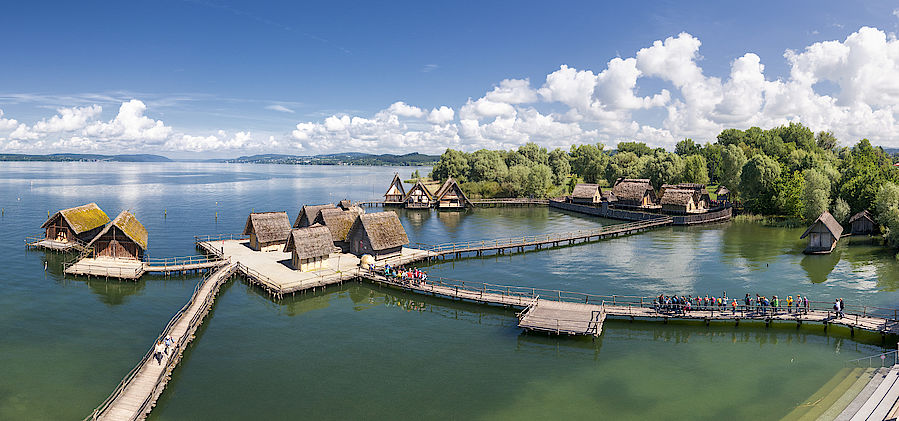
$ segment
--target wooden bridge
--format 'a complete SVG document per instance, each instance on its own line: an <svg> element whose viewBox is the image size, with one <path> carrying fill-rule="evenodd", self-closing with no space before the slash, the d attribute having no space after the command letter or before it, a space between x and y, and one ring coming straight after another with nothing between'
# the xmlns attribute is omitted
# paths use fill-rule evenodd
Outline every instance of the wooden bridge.
<svg viewBox="0 0 899 421"><path fill-rule="evenodd" d="M596 229L582 230L560 233L552 233L488 240L481 240L431 245L416 243L417 248L425 250L432 253L436 256L443 257L450 256L459 258L466 254L473 254L480 256L486 252L491 251L501 254L509 250L515 252L523 252L529 249L540 249L544 247L555 247L571 244L596 241L611 237L617 237L637 233L672 223L672 219L668 217L659 217L654 219L618 224L606 225Z"/></svg>
<svg viewBox="0 0 899 421"><path fill-rule="evenodd" d="M181 273L200 272L220 267L228 264L230 260L216 257L198 256L190 256L140 260L115 258L102 256L91 257L89 252L81 255L72 261L63 264L63 273L70 275L121 279L126 280L136 280L148 273L160 273L166 276Z"/></svg>

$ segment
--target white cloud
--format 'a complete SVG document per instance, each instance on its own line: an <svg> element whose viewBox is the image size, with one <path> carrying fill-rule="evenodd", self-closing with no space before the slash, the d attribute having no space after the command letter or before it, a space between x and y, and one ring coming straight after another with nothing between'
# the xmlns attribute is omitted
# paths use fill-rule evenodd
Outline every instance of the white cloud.
<svg viewBox="0 0 899 421"><path fill-rule="evenodd" d="M445 106L439 106L441 107L432 109L428 115L427 121L434 124L441 124L446 123L454 119L455 113L453 109L449 107Z"/></svg>
<svg viewBox="0 0 899 421"><path fill-rule="evenodd" d="M391 104L387 111L393 114L404 117L411 117L420 118L425 115L425 111L420 108L408 105L401 101Z"/></svg>
<svg viewBox="0 0 899 421"><path fill-rule="evenodd" d="M0 109L0 132L5 131L12 130L18 126L18 121L14 119L8 119L3 117L4 113L2 109Z"/></svg>
<svg viewBox="0 0 899 421"><path fill-rule="evenodd" d="M294 113L295 111L282 105L276 104L272 104L274 105L269 105L264 108L266 109L280 112L289 113Z"/></svg>

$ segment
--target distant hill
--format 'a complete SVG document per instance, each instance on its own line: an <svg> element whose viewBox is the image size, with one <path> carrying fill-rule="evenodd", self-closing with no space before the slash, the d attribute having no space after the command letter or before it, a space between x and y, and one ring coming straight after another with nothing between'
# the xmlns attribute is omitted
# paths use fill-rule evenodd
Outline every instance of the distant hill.
<svg viewBox="0 0 899 421"><path fill-rule="evenodd" d="M63 153L59 154L39 155L15 154L0 154L0 161L32 161L67 162L90 161L129 162L171 162L172 160L164 156L147 154L113 155L89 154L82 154Z"/></svg>
<svg viewBox="0 0 899 421"><path fill-rule="evenodd" d="M439 155L428 155L417 153L412 153L401 155L385 154L377 155L355 152L342 153L307 156L271 154L244 156L235 159L217 160L217 162L240 163L298 164L303 165L352 165L393 166L423 166L435 164L439 159Z"/></svg>

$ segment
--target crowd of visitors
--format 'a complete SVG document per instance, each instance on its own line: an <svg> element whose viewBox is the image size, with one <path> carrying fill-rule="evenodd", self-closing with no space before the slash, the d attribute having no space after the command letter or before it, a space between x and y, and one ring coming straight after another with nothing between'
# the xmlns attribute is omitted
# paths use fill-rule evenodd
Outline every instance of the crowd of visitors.
<svg viewBox="0 0 899 421"><path fill-rule="evenodd" d="M683 314L690 311L710 311L754 313L763 314L807 314L810 308L809 297L796 294L796 299L791 295L782 300L776 295L769 297L756 294L754 298L749 292L741 299L729 298L725 291L720 297L709 296L675 295L669 296L662 294L654 299L653 306L658 312L665 312L679 314ZM834 301L833 311L840 317L844 317L844 306L842 298Z"/></svg>
<svg viewBox="0 0 899 421"><path fill-rule="evenodd" d="M402 266L396 267L386 264L384 268L384 275L388 278L400 281L404 283L417 284L423 281L427 281L427 273L417 268L407 269Z"/></svg>

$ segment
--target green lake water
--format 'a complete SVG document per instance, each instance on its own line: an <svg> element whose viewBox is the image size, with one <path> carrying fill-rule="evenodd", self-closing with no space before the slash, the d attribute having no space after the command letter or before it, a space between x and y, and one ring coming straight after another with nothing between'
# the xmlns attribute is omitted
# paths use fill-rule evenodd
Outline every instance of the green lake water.
<svg viewBox="0 0 899 421"><path fill-rule="evenodd" d="M881 337L809 325L711 324L608 321L599 340L526 334L517 328L514 310L455 302L355 282L274 302L258 290L236 280L227 285L151 416L155 419L418 419L675 418L720 419L780 418L832 379L845 360L882 352ZM294 218L301 204L378 198L396 170L404 177L415 168L332 167L177 163L155 164L89 163L2 163L0 171L0 374L0 419L71 419L85 416L108 395L148 349L151 341L190 296L198 277L147 277L136 283L62 278L61 263L71 256L24 250L23 239L38 232L49 211L95 201L113 218L120 209L131 209L150 231L150 257L194 255L193 235L240 231L250 210L285 210ZM865 239L843 240L832 256L803 256L802 230L733 223L691 228L667 227L633 236L536 252L439 262L425 268L433 276L612 295L719 294L807 295L823 302L842 296L848 304L896 308L899 267L893 253ZM591 228L615 222L544 208L503 208L460 212L398 211L412 242L428 243L493 238Z"/></svg>

